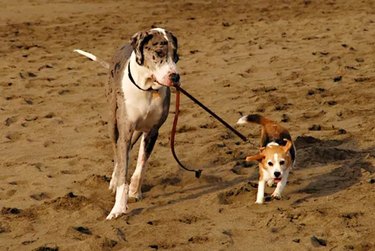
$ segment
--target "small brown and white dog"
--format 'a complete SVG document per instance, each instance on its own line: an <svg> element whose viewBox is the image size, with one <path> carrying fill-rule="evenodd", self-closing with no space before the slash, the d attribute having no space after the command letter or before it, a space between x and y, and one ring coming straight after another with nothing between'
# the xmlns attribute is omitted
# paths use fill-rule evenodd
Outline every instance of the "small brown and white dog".
<svg viewBox="0 0 375 251"><path fill-rule="evenodd" d="M259 161L259 180L256 204L262 204L264 199L265 181L270 186L276 183L276 188L272 195L273 198L279 199L281 198L281 194L287 182L288 175L294 164L296 155L296 150L291 138L290 134L287 129L286 129L277 123L262 116L257 114L241 117L236 124L245 124L250 122L262 125L261 133L260 152L255 155L246 157L246 161L252 161L256 160Z"/></svg>

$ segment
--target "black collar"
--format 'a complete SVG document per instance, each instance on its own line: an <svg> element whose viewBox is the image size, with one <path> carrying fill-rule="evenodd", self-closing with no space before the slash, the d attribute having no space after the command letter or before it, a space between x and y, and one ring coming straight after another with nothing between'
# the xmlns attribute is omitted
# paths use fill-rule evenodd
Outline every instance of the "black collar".
<svg viewBox="0 0 375 251"><path fill-rule="evenodd" d="M139 90L146 91L158 91L153 89L151 88L153 87L147 88L149 89L144 89L142 88L138 85L137 85L132 76L130 68L130 61L128 64L128 76L131 81Z"/></svg>

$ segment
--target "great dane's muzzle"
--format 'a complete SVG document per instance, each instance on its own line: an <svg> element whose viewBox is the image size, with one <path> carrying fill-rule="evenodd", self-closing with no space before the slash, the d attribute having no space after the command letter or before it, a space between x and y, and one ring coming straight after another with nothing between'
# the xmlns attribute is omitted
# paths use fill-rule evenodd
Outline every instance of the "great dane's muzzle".
<svg viewBox="0 0 375 251"><path fill-rule="evenodd" d="M177 73L173 73L169 75L169 79L170 79L173 85L175 85L179 84L180 79L180 75Z"/></svg>

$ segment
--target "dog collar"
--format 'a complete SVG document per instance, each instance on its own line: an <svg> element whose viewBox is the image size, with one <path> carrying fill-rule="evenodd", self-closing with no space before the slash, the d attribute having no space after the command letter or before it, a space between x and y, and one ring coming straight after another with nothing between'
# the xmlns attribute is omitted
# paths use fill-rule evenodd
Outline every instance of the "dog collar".
<svg viewBox="0 0 375 251"><path fill-rule="evenodd" d="M137 85L132 76L130 68L130 61L128 64L128 76L131 81L139 90L146 91L158 91L153 89L151 88L153 87L147 88L149 89L144 89L142 88L138 85Z"/></svg>

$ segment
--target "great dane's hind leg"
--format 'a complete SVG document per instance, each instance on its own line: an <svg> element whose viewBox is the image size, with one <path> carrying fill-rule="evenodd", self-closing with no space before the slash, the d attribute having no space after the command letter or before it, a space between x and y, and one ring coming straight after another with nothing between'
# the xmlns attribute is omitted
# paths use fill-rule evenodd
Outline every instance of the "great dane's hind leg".
<svg viewBox="0 0 375 251"><path fill-rule="evenodd" d="M114 218L126 213L127 209L128 194L129 192L128 177L129 157L131 148L131 141L134 130L128 130L123 127L120 131L119 139L117 143L117 157L118 161L117 165L117 173L115 173L115 178L117 183L116 190L115 203L111 211L107 217L107 220Z"/></svg>
<svg viewBox="0 0 375 251"><path fill-rule="evenodd" d="M110 183L109 188L111 190L114 192L116 191L116 186L117 188L118 181L117 177L119 177L119 172L120 170L118 165L117 156L117 150L116 143L113 144L114 156L115 154L114 163L114 167ZM142 134L142 132L136 131L135 131L132 137L131 142L131 149L128 151L130 151L137 142L140 137Z"/></svg>
<svg viewBox="0 0 375 251"><path fill-rule="evenodd" d="M129 197L138 200L142 198L141 188L144 176L146 169L147 160L148 160L153 150L156 141L158 136L158 129L153 129L147 133L143 133L139 151L136 169L135 170L132 176L129 191Z"/></svg>

